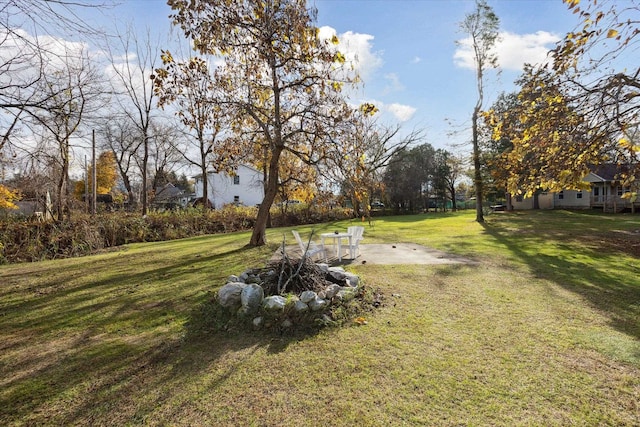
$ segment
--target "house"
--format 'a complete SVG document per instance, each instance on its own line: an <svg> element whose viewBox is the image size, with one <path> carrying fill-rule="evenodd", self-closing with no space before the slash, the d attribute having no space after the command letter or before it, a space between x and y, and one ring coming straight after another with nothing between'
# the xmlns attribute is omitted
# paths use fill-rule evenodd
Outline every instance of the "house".
<svg viewBox="0 0 640 427"><path fill-rule="evenodd" d="M208 179L208 201L214 209L218 209L227 204L240 204L248 206L254 206L262 203L264 196L263 176L261 172L249 166L244 165L240 165L235 168L234 174L217 173L211 172L207 173ZM202 175L194 176L195 182L195 193L198 200L203 199L203 179Z"/></svg>
<svg viewBox="0 0 640 427"><path fill-rule="evenodd" d="M188 195L182 190L171 183L168 183L162 187L156 188L154 197L152 203L153 206L158 209L164 209L169 210L177 208L183 208L187 206L189 199Z"/></svg>
<svg viewBox="0 0 640 427"><path fill-rule="evenodd" d="M524 198L520 196L513 197L512 202L514 209L518 210L527 209L582 209L599 208L606 212L620 212L628 208L634 211L640 204L636 197L623 197L625 193L638 192L637 188L621 185L618 175L623 172L623 167L615 164L603 164L590 167L590 173L583 178L583 182L589 183L591 188L583 190L565 190L558 192L543 192L532 198Z"/></svg>

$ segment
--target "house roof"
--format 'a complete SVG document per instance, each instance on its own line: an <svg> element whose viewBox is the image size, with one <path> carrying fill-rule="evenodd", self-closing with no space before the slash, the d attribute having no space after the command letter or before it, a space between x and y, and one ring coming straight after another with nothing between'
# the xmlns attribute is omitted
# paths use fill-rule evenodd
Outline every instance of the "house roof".
<svg viewBox="0 0 640 427"><path fill-rule="evenodd" d="M239 168L245 168L255 173L261 173L259 170L251 166L244 164L240 164L236 166ZM230 175L222 171L223 172L208 171L207 174L210 175L221 175L230 176ZM202 178L202 174L198 174L193 176L191 177L195 179L200 179Z"/></svg>
<svg viewBox="0 0 640 427"><path fill-rule="evenodd" d="M184 193L181 189L176 187L172 183L168 183L164 186L156 189L155 198L156 201L162 201L182 197Z"/></svg>
<svg viewBox="0 0 640 427"><path fill-rule="evenodd" d="M619 180L619 174L629 173L631 170L636 169L636 165L632 165L609 163L605 163L598 165L592 165L589 167L593 175L599 179L604 182L611 182Z"/></svg>

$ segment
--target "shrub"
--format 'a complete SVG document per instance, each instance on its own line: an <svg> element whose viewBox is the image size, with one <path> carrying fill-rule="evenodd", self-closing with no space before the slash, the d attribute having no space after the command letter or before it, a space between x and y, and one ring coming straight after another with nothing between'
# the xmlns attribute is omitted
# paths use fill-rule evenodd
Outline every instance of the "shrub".
<svg viewBox="0 0 640 427"><path fill-rule="evenodd" d="M85 255L101 249L114 247L129 243L169 240L207 234L225 233L248 230L254 227L258 208L232 205L228 205L218 210L205 210L194 208L175 211L151 212L143 218L137 213L119 212L102 212L94 216L74 211L71 221L59 222L40 222L30 219L7 218L0 221L0 263L28 262ZM305 205L290 210L284 214L278 209L271 210L273 226L281 226L317 223L352 218L352 209L339 208L320 210Z"/></svg>

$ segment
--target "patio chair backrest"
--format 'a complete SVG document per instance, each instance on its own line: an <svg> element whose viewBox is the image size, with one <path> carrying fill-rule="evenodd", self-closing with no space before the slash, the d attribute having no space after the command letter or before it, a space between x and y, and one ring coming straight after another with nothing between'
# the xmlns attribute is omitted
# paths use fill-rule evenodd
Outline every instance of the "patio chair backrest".
<svg viewBox="0 0 640 427"><path fill-rule="evenodd" d="M326 252L323 246L319 245L312 241L305 243L302 239L299 234L296 230L292 230L292 234L293 234L300 248L301 253L305 255L310 258L317 254L321 254L326 260Z"/></svg>
<svg viewBox="0 0 640 427"><path fill-rule="evenodd" d="M358 241L363 239L364 227L362 226L350 226L352 227L348 227L348 233L352 235L353 236L352 238L353 242L358 242Z"/></svg>
<svg viewBox="0 0 640 427"><path fill-rule="evenodd" d="M304 253L306 249L306 246L302 240L300 236L298 231L294 230L292 230L292 232L302 252Z"/></svg>

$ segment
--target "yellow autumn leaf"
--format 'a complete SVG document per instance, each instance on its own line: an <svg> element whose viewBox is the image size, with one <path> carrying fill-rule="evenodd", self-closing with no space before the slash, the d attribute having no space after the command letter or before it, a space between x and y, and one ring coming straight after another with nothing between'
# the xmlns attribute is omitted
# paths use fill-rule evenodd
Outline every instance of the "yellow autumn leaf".
<svg viewBox="0 0 640 427"><path fill-rule="evenodd" d="M354 322L358 324L359 325L366 325L368 323L364 317L359 317L355 319L354 318Z"/></svg>
<svg viewBox="0 0 640 427"><path fill-rule="evenodd" d="M607 34L607 38L613 38L617 37L618 33L618 31L614 29L609 29Z"/></svg>

